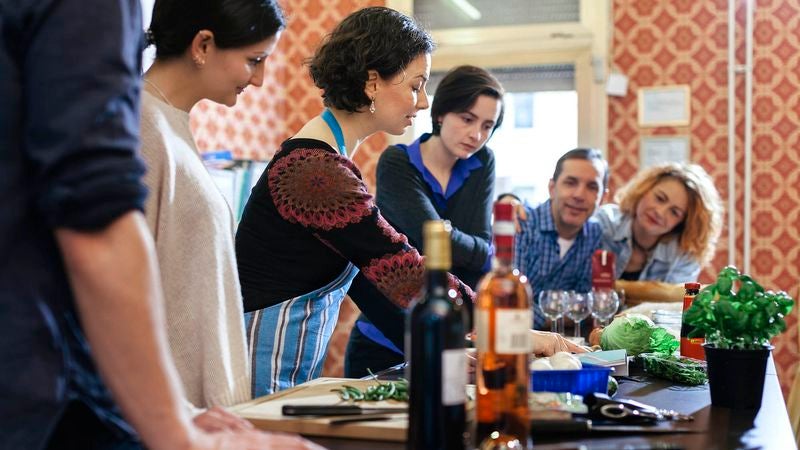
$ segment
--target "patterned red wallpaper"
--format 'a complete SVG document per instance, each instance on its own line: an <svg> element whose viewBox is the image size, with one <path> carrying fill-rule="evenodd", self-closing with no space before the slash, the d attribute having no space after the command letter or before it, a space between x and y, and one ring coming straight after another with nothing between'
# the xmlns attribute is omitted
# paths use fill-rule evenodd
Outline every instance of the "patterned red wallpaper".
<svg viewBox="0 0 800 450"><path fill-rule="evenodd" d="M727 127L727 0L614 0L613 66L630 78L628 95L622 98L609 97L609 156L613 174L612 189L628 179L638 168L640 137L648 135L688 135L691 139L691 159L700 164L713 176L723 198L728 197L728 176L735 176L737 203L735 212L737 260L742 266L744 169L743 154L744 100L743 77L737 77L737 170L731 175L728 170ZM800 169L800 24L800 2L796 0L759 0L756 4L754 39L753 151L751 272L754 277L768 287L785 290L797 297L800 292ZM687 127L645 129L638 127L636 93L639 87L689 83L692 91L691 124ZM788 321L790 329L776 340L775 358L785 395L793 379L798 361L797 313L793 312ZM730 237L726 226L712 266L701 275L701 281L710 282L715 271L726 264ZM744 11L742 5L737 12L737 61L744 63Z"/></svg>

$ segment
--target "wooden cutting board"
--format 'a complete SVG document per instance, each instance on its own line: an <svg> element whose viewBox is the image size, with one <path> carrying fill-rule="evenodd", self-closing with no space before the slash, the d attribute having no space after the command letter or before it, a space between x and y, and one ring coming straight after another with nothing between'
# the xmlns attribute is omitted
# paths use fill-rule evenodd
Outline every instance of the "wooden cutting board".
<svg viewBox="0 0 800 450"><path fill-rule="evenodd" d="M314 436L344 437L349 438L402 442L406 440L407 414L390 414L391 420L358 422L338 425L330 425L330 417L304 417L284 416L281 411L284 404L304 405L311 404L326 405L349 404L339 399L339 393L330 391L346 384L364 390L369 386L377 384L377 381L369 381L338 378L318 378L290 389L255 399L249 402L235 406L231 410L251 422L258 428L265 430L291 432ZM407 406L406 403L394 401L382 401L378 402L357 402L361 407L396 407Z"/></svg>

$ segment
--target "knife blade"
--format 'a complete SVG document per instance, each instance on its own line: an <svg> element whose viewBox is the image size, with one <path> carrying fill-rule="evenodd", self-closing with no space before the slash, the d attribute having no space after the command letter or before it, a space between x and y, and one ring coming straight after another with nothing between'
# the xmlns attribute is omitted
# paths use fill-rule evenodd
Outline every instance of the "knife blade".
<svg viewBox="0 0 800 450"><path fill-rule="evenodd" d="M333 426L374 421L385 421L394 420L399 418L405 420L403 416L398 417L398 416L391 414L389 415L377 413L379 414L366 414L349 416L339 417L328 419L328 424Z"/></svg>
<svg viewBox="0 0 800 450"><path fill-rule="evenodd" d="M382 413L407 413L407 407L383 407L379 408L361 407L357 405L297 405L287 404L282 406L282 414L288 416L331 416L356 415Z"/></svg>

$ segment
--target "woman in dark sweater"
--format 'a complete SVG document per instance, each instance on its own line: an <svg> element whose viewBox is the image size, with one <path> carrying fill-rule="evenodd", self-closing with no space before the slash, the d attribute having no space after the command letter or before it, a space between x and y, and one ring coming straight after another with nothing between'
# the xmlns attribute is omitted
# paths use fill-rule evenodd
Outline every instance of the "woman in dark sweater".
<svg viewBox="0 0 800 450"><path fill-rule="evenodd" d="M491 255L491 205L495 166L493 153L485 144L503 119L503 88L493 76L483 69L472 66L461 66L452 70L443 78L436 91L431 110L433 132L424 134L410 145L389 146L382 155L377 166L377 187L376 202L387 221L406 235L413 246L422 249L422 227L425 220L448 219L452 226L452 272L473 289L481 276L489 270ZM387 310L386 314L395 314L394 328L376 327L362 313L351 333L345 361L345 372L347 377L360 377L402 362L404 358L402 348L392 343L402 334L404 322L402 312ZM357 276L348 293L359 305L376 294L368 283Z"/></svg>

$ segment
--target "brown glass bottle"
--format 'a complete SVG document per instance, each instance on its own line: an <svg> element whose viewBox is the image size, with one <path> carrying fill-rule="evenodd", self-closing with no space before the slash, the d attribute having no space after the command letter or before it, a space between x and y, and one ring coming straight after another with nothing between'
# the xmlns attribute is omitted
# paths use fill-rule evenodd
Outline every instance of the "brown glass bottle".
<svg viewBox="0 0 800 450"><path fill-rule="evenodd" d="M685 318L686 310L690 307L696 296L699 292L700 284L695 282L685 283L685 293L683 301L683 318L681 326L680 341L680 355L701 360L705 360L705 353L702 346L705 341L704 337L697 337L689 338L688 334L694 330L693 326L686 323Z"/></svg>
<svg viewBox="0 0 800 450"><path fill-rule="evenodd" d="M495 255L493 259L493 269L480 281L475 309L475 325L477 354L476 375L477 398L476 403L476 445L496 431L516 438L526 446L529 441L529 421L528 392L530 387L529 356L532 350L532 338L529 330L533 322L531 297L532 293L526 277L513 267L515 230L512 218L514 213L512 205L496 203L494 209L494 233Z"/></svg>

